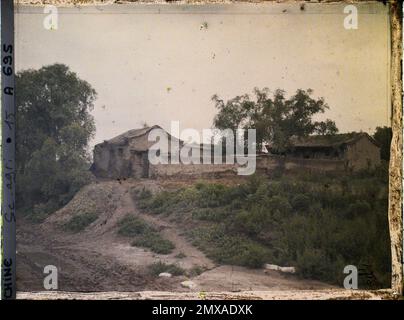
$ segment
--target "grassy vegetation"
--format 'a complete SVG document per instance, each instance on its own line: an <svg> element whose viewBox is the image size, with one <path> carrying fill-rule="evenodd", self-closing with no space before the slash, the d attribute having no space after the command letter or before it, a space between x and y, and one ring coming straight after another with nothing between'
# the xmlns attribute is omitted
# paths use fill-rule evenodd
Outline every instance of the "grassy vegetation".
<svg viewBox="0 0 404 320"><path fill-rule="evenodd" d="M193 186L172 192L166 191L153 195L145 191L133 193L140 208L152 213L169 215L171 219L187 225L187 233L192 242L216 262L251 267L261 267L265 263L295 266L302 277L320 280L341 285L344 277L343 266L351 264L368 271L372 278L370 284L365 276L359 278L360 288L387 287L390 282L390 250L387 213L387 166L382 166L376 170L344 175L323 174L277 175L269 179L253 175L246 183L234 187L211 183L197 183Z"/></svg>
<svg viewBox="0 0 404 320"><path fill-rule="evenodd" d="M73 217L65 224L64 225L64 229L71 232L76 233L82 231L98 218L98 215L95 213L86 213L78 215L77 215Z"/></svg>
<svg viewBox="0 0 404 320"><path fill-rule="evenodd" d="M161 254L167 254L171 253L175 246L169 241L161 237L157 230L156 230L150 225L144 221L136 217L128 215L118 222L118 233L122 236L133 238L131 245L141 247L147 248L156 253Z"/></svg>
<svg viewBox="0 0 404 320"><path fill-rule="evenodd" d="M195 266L191 268L187 273L190 277L198 276L199 275L203 273L203 272L207 269L201 266Z"/></svg>
<svg viewBox="0 0 404 320"><path fill-rule="evenodd" d="M152 264L148 266L148 269L151 275L156 276L157 276L161 273L166 272L172 274L173 276L177 276L185 274L185 270L175 264L167 264L163 262L159 261L157 262Z"/></svg>

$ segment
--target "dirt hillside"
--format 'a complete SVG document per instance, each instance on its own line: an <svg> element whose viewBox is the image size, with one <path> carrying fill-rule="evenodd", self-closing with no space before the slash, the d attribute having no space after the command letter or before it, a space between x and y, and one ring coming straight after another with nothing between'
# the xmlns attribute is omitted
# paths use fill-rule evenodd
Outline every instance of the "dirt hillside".
<svg viewBox="0 0 404 320"><path fill-rule="evenodd" d="M184 235L185 226L168 220L161 215L142 213L138 210L131 194L132 188L145 188L153 192L164 189L178 187L182 182L162 183L150 180L136 181L106 181L93 183L83 188L65 207L53 214L41 224L33 224L21 218L18 223L18 274L18 291L43 291L44 265L54 265L58 267L59 275L59 289L67 291L143 291L147 290L192 292L229 291L233 292L246 291L321 289L332 288L331 286L317 281L302 280L293 275L288 275L275 271L254 270L245 268L225 265L217 265L187 241ZM159 232L162 238L169 240L176 246L170 254L158 254L144 248L132 246L128 239L118 234L118 222L128 215L146 222ZM166 278L151 274L150 266L158 262L175 265L185 270L185 274ZM97 217L85 229L79 232L66 231L66 225L73 217L89 213ZM183 287L180 282L192 280L192 288ZM194 269L202 270L197 273L191 273Z"/></svg>

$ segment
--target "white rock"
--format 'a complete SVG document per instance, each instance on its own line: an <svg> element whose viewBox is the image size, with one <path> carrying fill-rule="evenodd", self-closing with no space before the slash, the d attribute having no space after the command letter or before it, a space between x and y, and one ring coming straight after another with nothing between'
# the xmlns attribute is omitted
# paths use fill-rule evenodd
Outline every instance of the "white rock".
<svg viewBox="0 0 404 320"><path fill-rule="evenodd" d="M168 278L172 277L172 274L165 272L162 273L161 274L160 272L159 277L164 277Z"/></svg>
<svg viewBox="0 0 404 320"><path fill-rule="evenodd" d="M277 265L269 264L265 264L265 269L270 270L277 270L277 271L281 268Z"/></svg>
<svg viewBox="0 0 404 320"><path fill-rule="evenodd" d="M295 267L282 267L277 265L269 264L265 264L265 269L268 270L274 270L286 273L294 273L296 272Z"/></svg>
<svg viewBox="0 0 404 320"><path fill-rule="evenodd" d="M181 285L182 287L192 289L196 287L196 284L194 282L187 280L189 281L185 281L181 282Z"/></svg>
<svg viewBox="0 0 404 320"><path fill-rule="evenodd" d="M294 273L296 272L295 267L280 267L280 271L282 272L289 273Z"/></svg>

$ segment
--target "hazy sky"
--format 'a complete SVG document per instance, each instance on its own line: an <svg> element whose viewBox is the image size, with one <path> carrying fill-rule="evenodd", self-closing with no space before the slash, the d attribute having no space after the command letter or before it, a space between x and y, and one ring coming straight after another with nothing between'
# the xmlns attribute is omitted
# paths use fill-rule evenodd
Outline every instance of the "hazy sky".
<svg viewBox="0 0 404 320"><path fill-rule="evenodd" d="M66 9L59 8L58 30L48 31L43 26L44 13L42 8L19 7L16 19L16 69L36 68L57 62L66 64L94 87L99 94L93 113L98 131L92 145L139 126L145 121L150 125L159 124L168 129L171 120L179 120L182 128L210 128L216 111L210 97L215 93L226 99L245 93L251 93L254 87L282 88L292 95L297 88L313 88L315 97L323 96L330 107L324 116L335 120L341 132L356 130L372 132L375 127L389 124L389 36L387 8L381 4L357 5L359 17L357 30L344 30L343 23L345 16L342 4L321 5L307 5L303 12L298 5L272 4L194 6L184 5L122 5Z"/></svg>

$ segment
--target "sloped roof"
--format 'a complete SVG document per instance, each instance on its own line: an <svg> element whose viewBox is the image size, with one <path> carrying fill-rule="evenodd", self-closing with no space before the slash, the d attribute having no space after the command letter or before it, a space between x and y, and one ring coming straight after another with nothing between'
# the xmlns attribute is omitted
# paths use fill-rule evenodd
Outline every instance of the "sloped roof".
<svg viewBox="0 0 404 320"><path fill-rule="evenodd" d="M125 132L109 140L107 140L102 143L96 145L95 147L106 146L125 146L129 144L131 145L131 150L138 151L147 151L155 142L148 140L148 134L151 130L156 129L160 129L166 131L158 125L154 125L154 126L137 129L133 129ZM172 139L178 139L172 136L166 132L168 136Z"/></svg>
<svg viewBox="0 0 404 320"><path fill-rule="evenodd" d="M373 144L379 147L378 143L368 134L363 132L353 132L349 133L330 135L315 135L304 137L292 137L290 142L293 147L302 148L312 148L333 147L333 148L342 146L343 145L349 145L355 143L359 140L364 137L368 138ZM266 148L270 149L273 147L269 144Z"/></svg>
<svg viewBox="0 0 404 320"><path fill-rule="evenodd" d="M124 145L131 139L137 138L146 134L153 129L162 129L160 126L156 125L151 127L146 127L138 129L133 129L125 132L109 140L104 141L104 143L106 143L116 145Z"/></svg>

